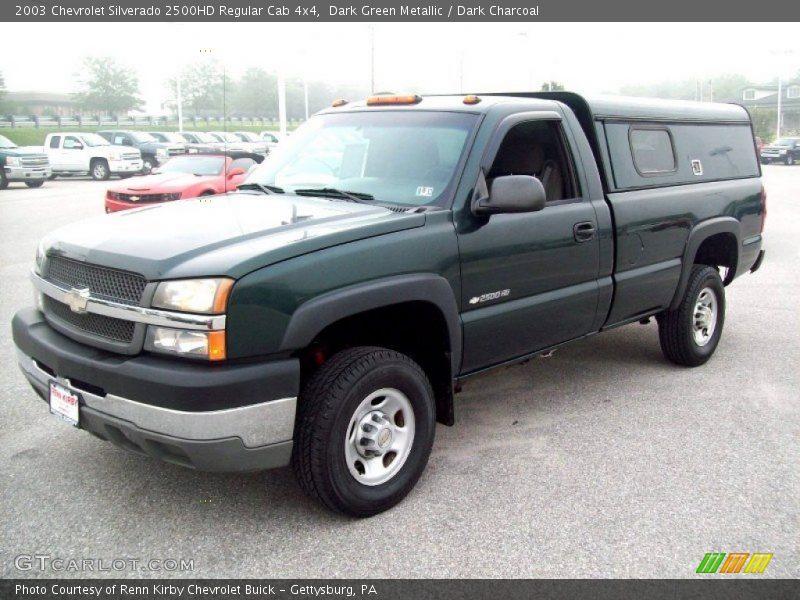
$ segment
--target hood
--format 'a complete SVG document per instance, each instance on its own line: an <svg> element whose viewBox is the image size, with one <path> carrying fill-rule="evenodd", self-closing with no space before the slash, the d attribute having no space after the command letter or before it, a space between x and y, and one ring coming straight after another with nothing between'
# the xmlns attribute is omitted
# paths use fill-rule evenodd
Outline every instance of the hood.
<svg viewBox="0 0 800 600"><path fill-rule="evenodd" d="M59 254L81 261L141 273L149 280L194 277L228 276L238 278L256 269L294 257L328 247L424 225L425 213L398 213L379 206L290 195L268 195L246 192L237 192L208 199L197 199L154 205L103 216L64 227L46 236L43 243L49 254Z"/></svg>
<svg viewBox="0 0 800 600"><path fill-rule="evenodd" d="M38 155L42 156L46 156L43 147L31 146L25 146L27 147L5 148L0 148L0 153L9 156L21 157L22 156L34 156Z"/></svg>
<svg viewBox="0 0 800 600"><path fill-rule="evenodd" d="M173 172L134 177L126 180L116 186L109 188L109 191L125 193L143 193L158 192L179 191L183 190L192 185L219 176L198 176L190 174Z"/></svg>

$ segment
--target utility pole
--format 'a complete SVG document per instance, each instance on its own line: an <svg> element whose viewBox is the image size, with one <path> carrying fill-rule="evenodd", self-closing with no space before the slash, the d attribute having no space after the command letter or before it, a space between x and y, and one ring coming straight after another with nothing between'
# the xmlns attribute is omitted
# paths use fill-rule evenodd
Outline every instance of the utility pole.
<svg viewBox="0 0 800 600"><path fill-rule="evenodd" d="M371 95L375 93L375 38L374 25L370 24L369 27L370 60L370 93Z"/></svg>
<svg viewBox="0 0 800 600"><path fill-rule="evenodd" d="M781 125L782 121L781 117L782 107L782 81L780 73L778 76L777 104L777 117L776 136L776 140L781 137Z"/></svg>
<svg viewBox="0 0 800 600"><path fill-rule="evenodd" d="M279 130L282 137L286 135L287 130L286 101L286 89L285 76L283 66L280 67L278 74L278 98L279 120Z"/></svg>

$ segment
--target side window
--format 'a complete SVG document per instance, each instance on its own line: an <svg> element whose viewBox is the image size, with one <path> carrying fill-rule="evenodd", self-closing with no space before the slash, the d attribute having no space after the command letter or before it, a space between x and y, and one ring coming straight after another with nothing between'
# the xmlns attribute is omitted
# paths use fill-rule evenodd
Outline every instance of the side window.
<svg viewBox="0 0 800 600"><path fill-rule="evenodd" d="M676 172L676 161L674 147L671 134L667 128L657 127L644 128L632 126L629 131L629 139L634 165L639 174L644 176L671 173Z"/></svg>
<svg viewBox="0 0 800 600"><path fill-rule="evenodd" d="M118 134L114 136L113 144L116 145L131 145L129 138L124 135Z"/></svg>
<svg viewBox="0 0 800 600"><path fill-rule="evenodd" d="M71 136L66 136L64 140L64 146L63 144L64 149L71 149L78 148L82 146L80 142L77 137Z"/></svg>
<svg viewBox="0 0 800 600"><path fill-rule="evenodd" d="M49 147L54 149L58 149L60 146L61 140L61 136L52 136L51 138Z"/></svg>
<svg viewBox="0 0 800 600"><path fill-rule="evenodd" d="M529 175L537 177L543 184L548 202L574 198L579 195L573 166L566 151L565 140L560 122L540 120L520 123L509 130L502 142L488 175L489 184L494 177L509 175Z"/></svg>

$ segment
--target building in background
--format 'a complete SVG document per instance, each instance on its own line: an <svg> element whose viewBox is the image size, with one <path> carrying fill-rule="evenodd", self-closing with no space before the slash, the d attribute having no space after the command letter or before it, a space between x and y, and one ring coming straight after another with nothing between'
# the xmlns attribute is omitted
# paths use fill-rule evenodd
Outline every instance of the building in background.
<svg viewBox="0 0 800 600"><path fill-rule="evenodd" d="M782 135L800 135L800 78L796 78L781 83L781 108L782 118L781 131ZM754 115L754 122L759 114L766 117L769 112L775 117L778 104L778 84L751 86L742 89L738 102L747 108Z"/></svg>
<svg viewBox="0 0 800 600"><path fill-rule="evenodd" d="M4 97L4 104L8 106L11 113L29 116L73 116L79 113L78 105L72 94L52 92L30 91L7 91Z"/></svg>

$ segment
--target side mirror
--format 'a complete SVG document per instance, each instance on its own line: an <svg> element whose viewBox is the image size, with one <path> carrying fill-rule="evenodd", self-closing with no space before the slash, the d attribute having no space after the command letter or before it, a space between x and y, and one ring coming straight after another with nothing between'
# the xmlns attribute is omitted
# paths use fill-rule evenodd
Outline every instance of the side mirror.
<svg viewBox="0 0 800 600"><path fill-rule="evenodd" d="M494 178L488 195L474 199L471 208L475 215L486 216L494 214L535 212L545 208L546 198L544 187L538 178L526 175L509 175Z"/></svg>
<svg viewBox="0 0 800 600"><path fill-rule="evenodd" d="M243 168L239 167L235 167L228 171L228 179L231 179L237 176L240 176L245 174L245 170Z"/></svg>

